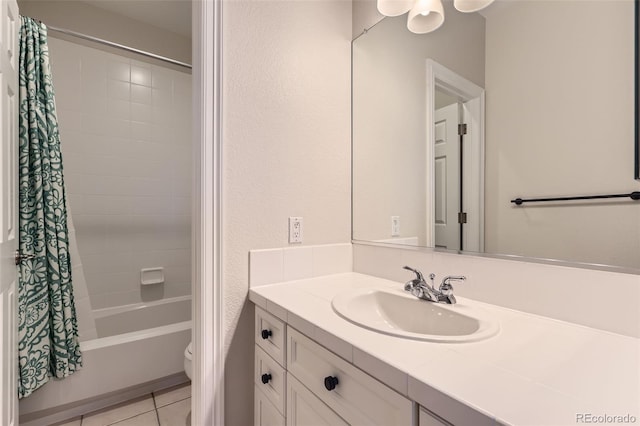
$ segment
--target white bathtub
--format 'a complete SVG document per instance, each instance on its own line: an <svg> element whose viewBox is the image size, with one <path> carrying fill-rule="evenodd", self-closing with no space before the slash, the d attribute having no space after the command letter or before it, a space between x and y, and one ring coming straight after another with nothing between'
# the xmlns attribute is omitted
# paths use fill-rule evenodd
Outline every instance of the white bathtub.
<svg viewBox="0 0 640 426"><path fill-rule="evenodd" d="M158 301L134 304L111 308L97 309L93 310L93 316L95 320L98 338L113 336L131 332L174 324L191 320L191 296L183 296Z"/></svg>
<svg viewBox="0 0 640 426"><path fill-rule="evenodd" d="M184 350L191 339L191 298L187 296L162 301L94 311L99 338L81 342L84 367L64 380L51 380L40 389L20 402L20 424L31 425L48 424L97 409L187 380L183 372Z"/></svg>

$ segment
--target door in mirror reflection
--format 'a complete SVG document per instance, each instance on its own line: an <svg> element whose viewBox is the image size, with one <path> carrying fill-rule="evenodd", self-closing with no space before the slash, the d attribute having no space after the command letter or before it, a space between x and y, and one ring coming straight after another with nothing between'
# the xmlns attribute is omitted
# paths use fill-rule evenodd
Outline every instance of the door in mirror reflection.
<svg viewBox="0 0 640 426"><path fill-rule="evenodd" d="M461 210L461 187L462 183L461 176L461 161L460 138L458 134L458 128L460 113L457 99L438 90L436 94L436 103L434 129L434 151L435 155L434 168L435 187L434 198L435 246L451 250L462 250L461 243L462 225L458 223L458 214Z"/></svg>

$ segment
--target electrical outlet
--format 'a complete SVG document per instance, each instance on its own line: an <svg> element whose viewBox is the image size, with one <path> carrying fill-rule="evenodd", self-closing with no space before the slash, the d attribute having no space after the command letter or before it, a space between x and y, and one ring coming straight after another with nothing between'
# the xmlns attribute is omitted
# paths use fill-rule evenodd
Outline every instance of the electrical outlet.
<svg viewBox="0 0 640 426"><path fill-rule="evenodd" d="M289 217L289 243L302 243L303 237L303 217Z"/></svg>
<svg viewBox="0 0 640 426"><path fill-rule="evenodd" d="M400 217L398 216L391 216L391 236L394 237L399 237L400 235Z"/></svg>

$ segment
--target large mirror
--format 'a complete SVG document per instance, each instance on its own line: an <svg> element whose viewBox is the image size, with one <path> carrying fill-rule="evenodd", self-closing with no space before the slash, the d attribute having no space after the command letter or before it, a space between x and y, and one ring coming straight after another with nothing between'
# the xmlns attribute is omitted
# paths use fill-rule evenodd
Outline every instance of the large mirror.
<svg viewBox="0 0 640 426"><path fill-rule="evenodd" d="M405 16L385 18L353 41L353 240L438 247L442 249L558 260L581 264L609 265L640 274L640 201L624 198L515 204L511 200L633 193L640 190L640 182L635 179L635 31L634 0L554 1L524 0L497 0L481 13L459 13L448 0L444 0L445 22L437 31L420 35L409 32ZM479 95L455 87L479 87ZM459 135L458 124L465 124L470 133ZM456 151L442 151L443 139ZM447 237L442 236L443 223L450 225Z"/></svg>

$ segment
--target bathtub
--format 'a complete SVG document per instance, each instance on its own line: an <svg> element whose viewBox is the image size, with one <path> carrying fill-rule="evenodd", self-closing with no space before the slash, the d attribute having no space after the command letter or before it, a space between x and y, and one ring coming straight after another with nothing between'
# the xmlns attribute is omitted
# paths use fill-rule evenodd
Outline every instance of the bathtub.
<svg viewBox="0 0 640 426"><path fill-rule="evenodd" d="M63 380L50 379L48 383L28 397L20 401L20 425L46 425L158 390L188 380L183 372L184 350L191 339L191 297L187 296L153 302L95 310L94 315L99 338L81 342L84 365L82 369Z"/></svg>
<svg viewBox="0 0 640 426"><path fill-rule="evenodd" d="M191 320L191 296L183 296L152 302L134 304L110 308L98 309L93 310L93 317L95 321L98 338L102 338L112 336L184 322Z"/></svg>

